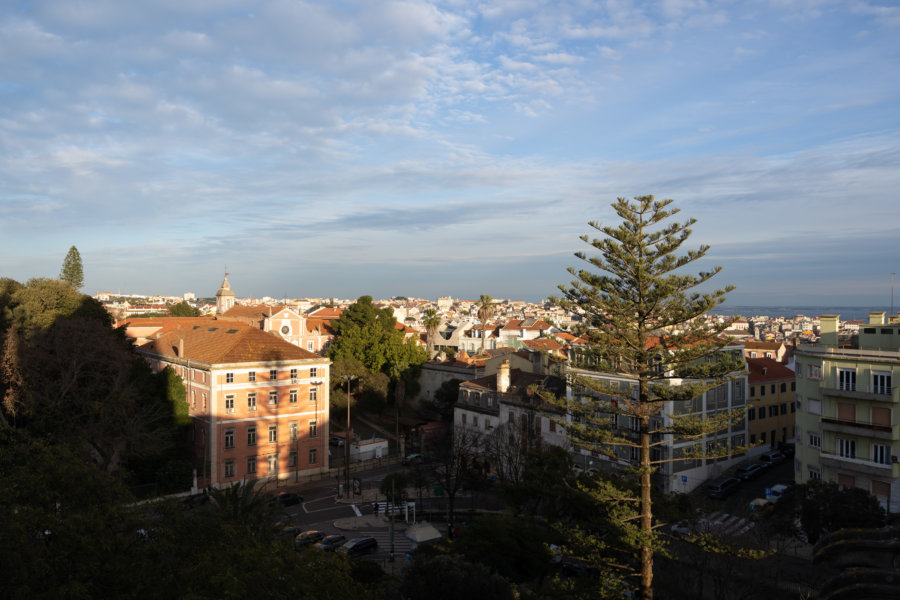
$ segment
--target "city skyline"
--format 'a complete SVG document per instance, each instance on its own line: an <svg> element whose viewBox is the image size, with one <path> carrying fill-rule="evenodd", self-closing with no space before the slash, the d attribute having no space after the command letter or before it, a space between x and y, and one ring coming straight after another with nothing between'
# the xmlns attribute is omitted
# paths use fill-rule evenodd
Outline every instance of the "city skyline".
<svg viewBox="0 0 900 600"><path fill-rule="evenodd" d="M239 296L373 298L389 296L542 299L570 280L565 267L581 265L572 252L590 250L577 236L592 233L587 221L619 222L609 206L617 196L673 198L682 218L699 219L684 250L708 244L710 253L689 271L722 265L714 286L736 285L730 305L889 306L900 240L897 234L900 140L900 7L872 1L809 1L513 2L250 2L162 1L135 5L99 0L75 3L51 0L0 6L0 277L56 277L69 246L76 244L84 260L85 292L115 291L214 294L226 269Z"/></svg>

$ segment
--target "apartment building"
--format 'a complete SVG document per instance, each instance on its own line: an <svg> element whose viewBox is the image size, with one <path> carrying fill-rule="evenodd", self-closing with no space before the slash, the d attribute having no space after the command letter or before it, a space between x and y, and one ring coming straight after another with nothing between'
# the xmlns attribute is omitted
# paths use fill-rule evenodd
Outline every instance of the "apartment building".
<svg viewBox="0 0 900 600"><path fill-rule="evenodd" d="M772 358L747 358L749 398L747 412L749 444L760 444L760 453L794 438L796 380L793 371Z"/></svg>
<svg viewBox="0 0 900 600"><path fill-rule="evenodd" d="M860 326L855 345L839 343L838 332L839 315L821 315L821 337L817 344L799 346L796 352L797 376L797 393L795 479L799 482L821 479L870 491L892 513L900 510L900 394L892 384L894 377L900 375L900 315L885 320L885 312L872 312L868 323Z"/></svg>
<svg viewBox="0 0 900 600"><path fill-rule="evenodd" d="M698 442L711 450L722 448L741 448L747 444L748 436L746 417L726 429L712 433L699 440L684 440L669 434L655 434L652 444L660 443L651 449L651 461L660 461L652 477L655 486L667 493L692 491L708 479L719 475L745 457L741 455L704 459L683 459L690 455ZM704 417L727 411L747 408L747 374L741 374L704 392L691 400L678 402L668 401L659 404L659 414L650 418L651 430L669 428L678 417ZM614 458L583 449L577 451L576 462L614 471L622 466L639 463L639 452L637 447L613 446ZM569 368L572 375L600 380L607 386L626 391L636 389L636 383L627 377L612 373L602 373L576 368ZM639 423L637 419L623 415L614 415L614 426L620 436L637 443L639 439ZM568 393L572 401L594 395L580 386L569 386ZM669 385L677 386L697 381L674 378L667 380ZM723 351L741 354L741 346L728 346Z"/></svg>
<svg viewBox="0 0 900 600"><path fill-rule="evenodd" d="M300 348L259 329L236 323L208 321L166 331L137 349L156 372L170 366L184 380L189 413L193 421L192 437L196 456L195 464L200 485L227 485L245 478L288 478L304 473L314 473L328 469L329 360Z"/></svg>

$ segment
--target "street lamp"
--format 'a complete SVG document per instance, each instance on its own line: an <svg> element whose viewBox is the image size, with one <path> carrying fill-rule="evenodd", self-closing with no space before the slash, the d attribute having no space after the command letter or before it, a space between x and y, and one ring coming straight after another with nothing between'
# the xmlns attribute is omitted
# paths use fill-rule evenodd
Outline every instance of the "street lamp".
<svg viewBox="0 0 900 600"><path fill-rule="evenodd" d="M350 433L351 429L350 418L350 405L351 399L350 390L352 381L359 378L358 376L352 375L346 375L342 378L347 382L347 416L345 436L345 492L346 496L349 496L350 490Z"/></svg>

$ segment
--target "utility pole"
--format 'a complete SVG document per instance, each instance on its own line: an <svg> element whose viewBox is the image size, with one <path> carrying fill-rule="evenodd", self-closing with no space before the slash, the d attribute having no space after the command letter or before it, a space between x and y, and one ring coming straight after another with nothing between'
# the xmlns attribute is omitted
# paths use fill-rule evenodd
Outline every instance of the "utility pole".
<svg viewBox="0 0 900 600"><path fill-rule="evenodd" d="M347 416L345 438L345 493L347 497L349 497L350 491L350 433L351 429L350 414L350 405L351 399L350 390L352 381L359 377L352 375L347 375L343 377L347 382Z"/></svg>

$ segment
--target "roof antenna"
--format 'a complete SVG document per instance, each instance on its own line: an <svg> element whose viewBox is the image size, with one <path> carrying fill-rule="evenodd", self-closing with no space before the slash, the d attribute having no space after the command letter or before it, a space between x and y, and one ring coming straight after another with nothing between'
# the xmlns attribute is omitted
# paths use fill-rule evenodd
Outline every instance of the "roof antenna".
<svg viewBox="0 0 900 600"><path fill-rule="evenodd" d="M894 313L894 282L895 272L891 272L891 307L890 314L893 315Z"/></svg>

